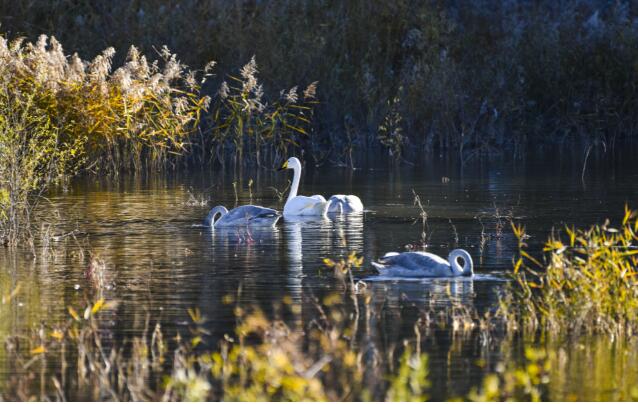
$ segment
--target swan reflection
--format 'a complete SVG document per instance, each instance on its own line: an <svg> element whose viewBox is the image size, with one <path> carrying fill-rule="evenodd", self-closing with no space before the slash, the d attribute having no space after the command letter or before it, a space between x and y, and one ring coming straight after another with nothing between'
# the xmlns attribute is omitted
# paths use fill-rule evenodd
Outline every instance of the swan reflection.
<svg viewBox="0 0 638 404"><path fill-rule="evenodd" d="M470 278L421 279L413 281L401 280L385 277L375 276L364 279L373 296L373 301L381 302L389 308L397 308L406 303L414 305L422 309L448 308L452 304L472 305L475 295L474 280Z"/></svg>
<svg viewBox="0 0 638 404"><path fill-rule="evenodd" d="M323 258L344 255L352 251L362 252L364 247L363 224L363 215L335 215L328 218L316 217L303 217L285 218L282 225L282 235L285 240L288 275L287 283L293 303L302 304L302 283L303 277L315 275L310 273L304 273L304 261L309 266L306 270L320 266Z"/></svg>

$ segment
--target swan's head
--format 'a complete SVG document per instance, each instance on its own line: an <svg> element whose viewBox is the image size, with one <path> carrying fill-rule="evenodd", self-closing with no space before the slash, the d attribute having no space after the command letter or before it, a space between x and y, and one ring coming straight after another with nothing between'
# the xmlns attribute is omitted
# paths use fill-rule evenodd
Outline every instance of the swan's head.
<svg viewBox="0 0 638 404"><path fill-rule="evenodd" d="M228 213L228 211L225 207L220 205L213 208L208 214L204 222L206 226L214 227L215 222L219 220L222 216Z"/></svg>
<svg viewBox="0 0 638 404"><path fill-rule="evenodd" d="M460 249L456 249L451 251L448 258L451 266L456 276L473 276L473 261L471 256L466 250ZM462 259L464 265L459 264L459 259Z"/></svg>
<svg viewBox="0 0 638 404"><path fill-rule="evenodd" d="M280 171L286 169L291 169L296 170L301 169L301 163L299 159L295 157L291 157L285 162L283 164L279 169Z"/></svg>

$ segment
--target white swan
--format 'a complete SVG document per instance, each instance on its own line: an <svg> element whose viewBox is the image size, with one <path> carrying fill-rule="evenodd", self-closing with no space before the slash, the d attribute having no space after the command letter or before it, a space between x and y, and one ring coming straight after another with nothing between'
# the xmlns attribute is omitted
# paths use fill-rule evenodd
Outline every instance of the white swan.
<svg viewBox="0 0 638 404"><path fill-rule="evenodd" d="M225 207L220 205L213 208L208 214L204 222L205 226L210 226L214 228L221 227L244 226L274 226L281 216L279 212L273 209L263 207L254 205L248 205L240 206L229 211Z"/></svg>
<svg viewBox="0 0 638 404"><path fill-rule="evenodd" d="M381 275L397 277L448 277L469 276L473 276L473 262L469 253L462 249L456 249L450 252L447 261L439 256L431 253L423 252L407 252L401 253L391 252L386 254L376 262L372 263ZM464 263L462 268L458 261L459 257L463 259Z"/></svg>
<svg viewBox="0 0 638 404"><path fill-rule="evenodd" d="M337 213L341 214L346 213L353 213L362 212L364 208L360 198L355 195L348 195L339 194L331 196L328 200L328 213Z"/></svg>
<svg viewBox="0 0 638 404"><path fill-rule="evenodd" d="M284 207L283 213L284 217L291 216L325 216L328 206L326 199L320 195L314 195L310 197L297 195L300 181L302 167L300 161L295 157L291 157L285 162L279 170L292 169L294 173L290 192Z"/></svg>

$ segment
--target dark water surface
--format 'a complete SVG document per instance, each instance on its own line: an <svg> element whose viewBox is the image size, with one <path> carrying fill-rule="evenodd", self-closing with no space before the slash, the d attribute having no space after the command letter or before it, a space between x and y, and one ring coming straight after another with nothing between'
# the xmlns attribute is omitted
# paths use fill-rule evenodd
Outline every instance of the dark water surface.
<svg viewBox="0 0 638 404"><path fill-rule="evenodd" d="M363 168L353 171L327 166L306 170L300 189L301 195L347 193L359 194L367 210L363 215L320 221L291 222L283 219L275 229L211 231L199 225L213 205L235 206L235 188L239 204L252 203L281 208L283 204L271 187L283 190L292 174L265 170L221 173L199 172L183 175L126 177L118 180L84 179L74 182L68 191L54 192L44 209L59 235L77 228L77 232L52 243L46 258L0 249L0 291L4 294L21 284L21 295L10 305L1 305L0 338L27 331L42 322L53 323L68 319L67 306L78 306L97 294L77 245L95 253L106 265L106 278L100 292L106 298L120 303L107 317L108 334L115 340L141 332L148 317L163 324L167 334L188 324L187 308L199 307L212 334L207 344L214 347L216 339L234 328L233 308L223 304L224 296L240 294L241 304L259 306L269 313L285 295L298 307L286 316L291 323L306 326L314 312L310 298L334 291L340 282L321 264L324 257L338 258L354 250L365 257L365 266L354 275L365 280L372 292L372 306L381 313L378 340L387 347L413 335L413 326L420 309L434 305L445 307L453 299L485 311L496 303L499 289L505 284L516 246L509 224L510 218L526 225L531 249L537 251L552 229L571 224L582 226L621 217L625 204L638 202L638 172L630 157L610 163L590 162L584 184L581 180L581 161L570 163L548 158L544 164L531 161L516 163L469 164L461 171L454 162L402 167ZM476 338L453 342L446 334L425 336L424 348L430 357L431 398L443 399L465 395L504 354L502 347L485 346ZM389 251L403 251L421 246L423 229L428 250L446 257L450 248L466 248L475 259L475 279L411 281L377 278L370 262ZM585 394L578 385L592 377L588 361L569 349L563 355L576 359L559 387L562 397L588 399L617 398L620 390L606 375L618 371L618 361L600 362L600 383L589 384ZM428 217L425 229L415 206L413 190L420 196ZM614 346L599 341L600 358L613 357ZM5 377L10 368L2 349L0 359ZM506 355L521 356L514 350Z"/></svg>

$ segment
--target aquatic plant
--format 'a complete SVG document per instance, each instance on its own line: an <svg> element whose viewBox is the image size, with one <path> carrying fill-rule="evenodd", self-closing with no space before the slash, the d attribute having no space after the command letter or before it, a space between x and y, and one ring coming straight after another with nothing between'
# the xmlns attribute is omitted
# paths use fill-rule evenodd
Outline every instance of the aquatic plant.
<svg viewBox="0 0 638 404"><path fill-rule="evenodd" d="M388 107L389 111L378 128L378 139L382 145L388 148L389 155L396 161L400 161L401 159L403 149L406 145L406 137L403 133L402 124L401 125L402 118L400 114L397 110L397 106L401 101L396 97L392 102L388 102Z"/></svg>
<svg viewBox="0 0 638 404"><path fill-rule="evenodd" d="M198 310L188 310L192 323L186 339L178 335L168 339L161 326L149 327L148 319L144 333L122 342L111 340L102 325L102 315L107 317L117 304L100 299L80 309L68 308L69 318L64 324L41 325L29 335L14 335L7 340L6 349L16 375L1 394L3 399L39 399L136 400L198 401L205 400L260 401L304 400L309 401L340 400L368 400L386 391L388 399L423 399L429 385L427 379L427 356L408 342L402 351L396 371L375 353L372 347L353 344L356 335L346 302L341 295L330 295L318 304L320 316L305 329L296 328L279 319L270 319L259 309L244 309L236 304L234 310L238 325L233 332L220 341L218 349L210 350L203 347L208 332L205 328L205 319ZM233 304L234 297L224 297L226 304ZM292 305L291 299L283 299L283 305Z"/></svg>
<svg viewBox="0 0 638 404"><path fill-rule="evenodd" d="M520 257L515 261L513 275L515 282L501 302L502 313L525 328L541 328L554 332L565 331L578 333L583 332L599 332L614 335L634 335L638 329L638 250L635 245L638 240L638 214L626 207L625 213L618 227L613 227L608 220L601 225L596 225L584 230L567 227L564 235L554 234L546 243L544 249L545 255L541 258L535 258L526 251L526 236L524 227L513 225L514 233L519 241Z"/></svg>

